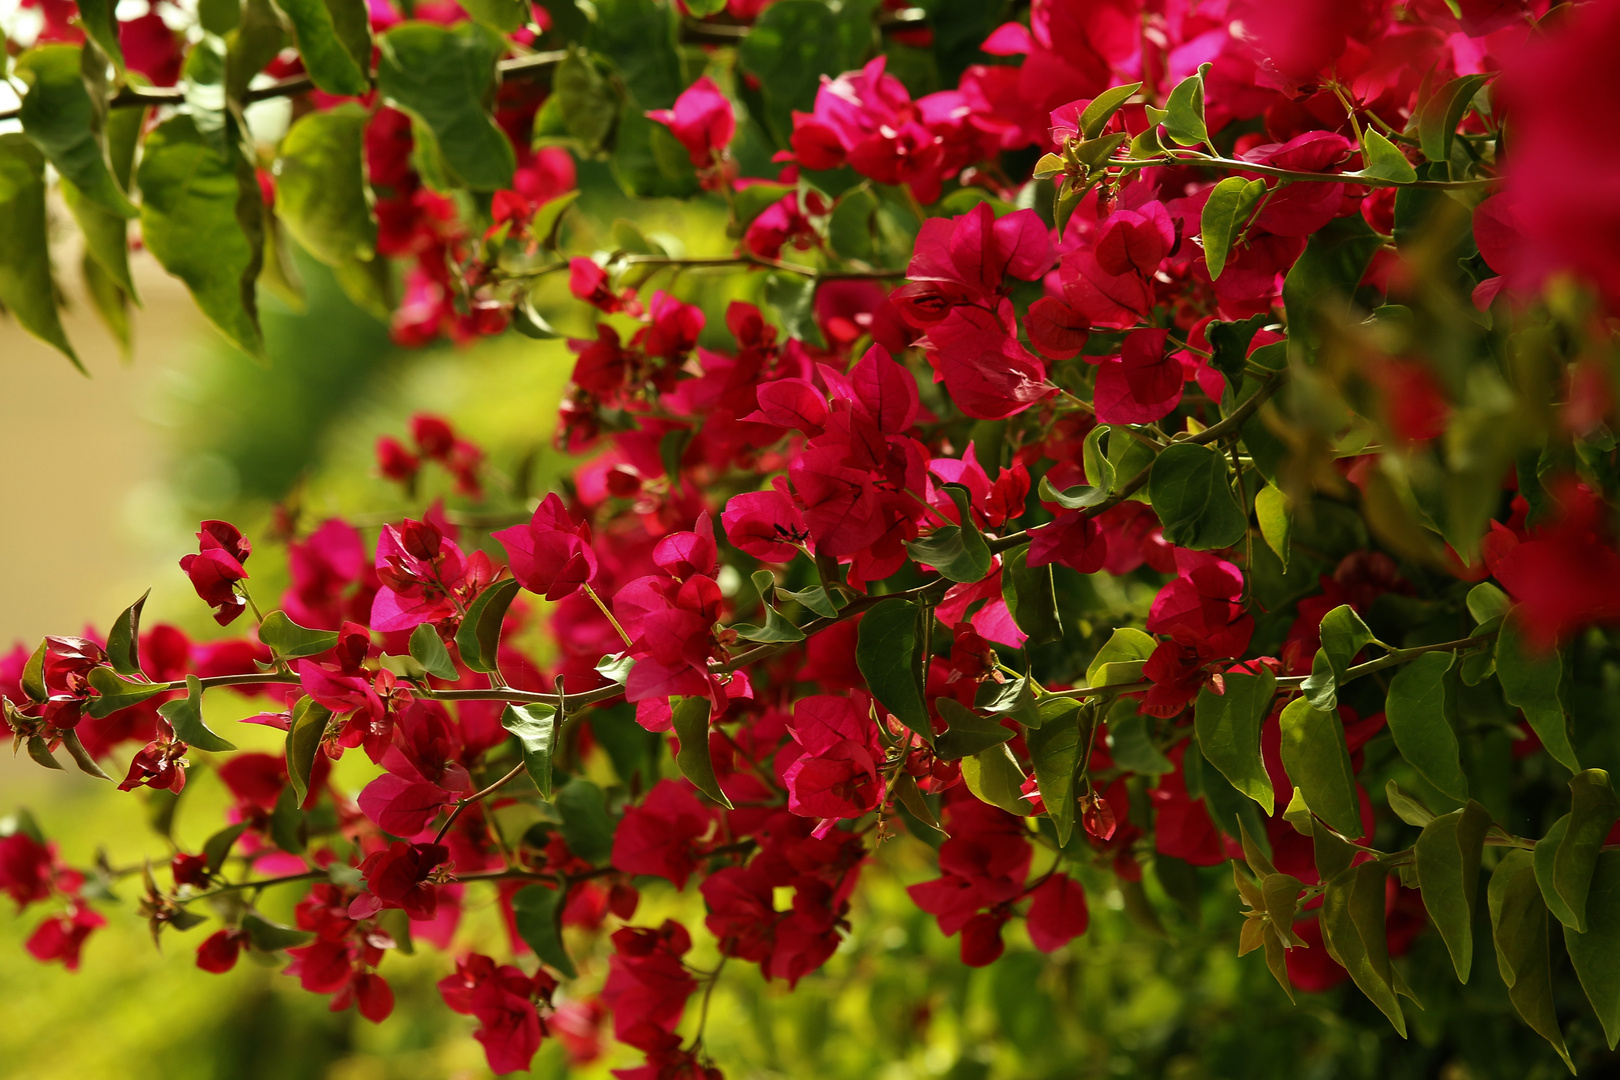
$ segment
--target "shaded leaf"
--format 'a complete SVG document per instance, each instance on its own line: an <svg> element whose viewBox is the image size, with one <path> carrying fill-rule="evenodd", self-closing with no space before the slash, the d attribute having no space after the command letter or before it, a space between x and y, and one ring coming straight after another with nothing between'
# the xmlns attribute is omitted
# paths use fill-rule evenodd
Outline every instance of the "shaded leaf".
<svg viewBox="0 0 1620 1080"><path fill-rule="evenodd" d="M919 683L917 606L901 599L881 600L862 616L858 626L856 654L857 665L874 697L906 726L932 744L933 729Z"/></svg>
<svg viewBox="0 0 1620 1080"><path fill-rule="evenodd" d="M1620 1042L1620 850L1599 853L1595 864L1588 895L1587 930L1579 933L1566 925L1563 930L1565 945L1577 976L1601 1023L1611 1050Z"/></svg>
<svg viewBox="0 0 1620 1080"><path fill-rule="evenodd" d="M178 738L196 749L211 752L224 752L236 749L235 745L214 733L204 722L201 709L203 696L203 688L197 676L188 674L186 678L187 696L161 704L158 711L169 723Z"/></svg>
<svg viewBox="0 0 1620 1080"><path fill-rule="evenodd" d="M679 739L680 747L676 755L676 763L682 774L701 791L729 810L733 805L718 783L712 760L709 735L711 704L708 698L700 696L674 698L672 709L673 727Z"/></svg>
<svg viewBox="0 0 1620 1080"><path fill-rule="evenodd" d="M1510 612L1497 636L1495 660L1498 678L1507 701L1522 710L1526 719L1550 755L1574 774L1581 771L1570 737L1559 690L1562 677L1562 661L1557 653L1534 654L1527 646L1517 616Z"/></svg>
<svg viewBox="0 0 1620 1080"><path fill-rule="evenodd" d="M364 176L364 135L368 114L356 104L348 103L326 111L312 112L296 121L282 141L277 166L276 207L278 218L302 247L324 264L335 267L372 259L378 230Z"/></svg>
<svg viewBox="0 0 1620 1080"><path fill-rule="evenodd" d="M236 841L253 822L245 821L228 826L214 833L205 841L201 852L205 857L205 865L209 874L216 874L224 865Z"/></svg>
<svg viewBox="0 0 1620 1080"><path fill-rule="evenodd" d="M607 813L605 793L598 785L577 777L568 781L556 794L554 805L562 819L559 829L572 852L595 865L605 863L611 855L615 828Z"/></svg>
<svg viewBox="0 0 1620 1080"><path fill-rule="evenodd" d="M134 218L138 212L114 179L81 62L81 47L73 45L47 45L25 52L14 64L14 74L29 86L18 112L25 134L35 143L59 173L74 185L82 196L121 218Z"/></svg>
<svg viewBox="0 0 1620 1080"><path fill-rule="evenodd" d="M369 92L370 43L363 18L360 23L362 36L357 39L352 27L353 13L343 9L359 6L355 0L275 0L277 6L292 24L298 50L306 71L317 87L331 94L346 96L359 96ZM363 53L353 50L364 42Z"/></svg>
<svg viewBox="0 0 1620 1080"><path fill-rule="evenodd" d="M1454 655L1448 652L1434 652L1421 655L1398 671L1391 681L1386 703L1386 719L1400 753L1427 780L1443 793L1460 801L1468 799L1468 784L1461 767L1458 740L1448 717L1445 676L1454 662Z"/></svg>
<svg viewBox="0 0 1620 1080"><path fill-rule="evenodd" d="M487 586L469 605L455 638L463 663L470 669L480 672L490 672L496 670L501 629L507 610L521 587L515 579L507 578Z"/></svg>
<svg viewBox="0 0 1620 1080"><path fill-rule="evenodd" d="M522 705L507 704L501 715L501 726L519 739L526 771L535 784L542 798L549 801L552 797L552 761L557 733L555 719L557 710L554 706L542 703L531 703Z"/></svg>
<svg viewBox="0 0 1620 1080"><path fill-rule="evenodd" d="M332 714L330 710L306 696L300 699L294 707L285 745L285 756L293 797L292 807L296 809L305 805L310 791L310 782L315 760Z"/></svg>
<svg viewBox="0 0 1620 1080"><path fill-rule="evenodd" d="M1062 639L1063 631L1056 596L1053 570L1051 564L1032 568L1027 566L1028 545L1022 545L1002 555L1002 595L1016 625L1027 636L1029 644L1041 644Z"/></svg>
<svg viewBox="0 0 1620 1080"><path fill-rule="evenodd" d="M150 589L119 615L108 632L106 652L113 669L120 674L134 676L142 674L139 653L140 620L144 604L150 594Z"/></svg>
<svg viewBox="0 0 1620 1080"><path fill-rule="evenodd" d="M70 729L62 735L62 744L68 751L80 771L97 778L111 780L110 776L104 772L83 744L76 731Z"/></svg>
<svg viewBox="0 0 1620 1080"><path fill-rule="evenodd" d="M1151 718L1138 711L1136 700L1121 698L1112 704L1107 719L1110 756L1116 765L1128 772L1151 776L1174 772L1175 767L1153 742L1149 728Z"/></svg>
<svg viewBox="0 0 1620 1080"><path fill-rule="evenodd" d="M951 697L940 697L937 702L938 711L950 726L936 738L935 755L942 760L955 760L978 753L1011 740L1015 733L995 720L981 717Z"/></svg>
<svg viewBox="0 0 1620 1080"><path fill-rule="evenodd" d="M446 166L468 187L481 192L510 187L516 160L511 144L485 107L495 87L495 64L507 47L503 37L476 23L463 23L452 29L423 22L406 22L383 34L377 76L378 88L387 102L418 119L429 131Z"/></svg>
<svg viewBox="0 0 1620 1080"><path fill-rule="evenodd" d="M410 654L423 668L427 673L442 679L454 681L459 677L453 661L436 628L431 623L422 623L413 630L408 645Z"/></svg>
<svg viewBox="0 0 1620 1080"><path fill-rule="evenodd" d="M1528 1025L1549 1041L1574 1073L1559 1027L1553 998L1549 950L1548 911L1537 883L1530 853L1519 848L1509 851L1494 871L1488 889L1488 900L1499 970L1513 1005Z"/></svg>
<svg viewBox="0 0 1620 1080"><path fill-rule="evenodd" d="M1289 778L1302 793L1312 811L1345 837L1359 837L1363 831L1355 782L1342 724L1336 711L1323 711L1315 708L1303 697L1289 703L1281 715L1281 758Z"/></svg>
<svg viewBox="0 0 1620 1080"><path fill-rule="evenodd" d="M1055 829L1059 847L1066 845L1072 833L1076 806L1076 772L1084 750L1080 727L1091 728L1090 718L1096 716L1095 705L1080 709L1071 717L1059 722L1048 723L1026 733L1026 739L1040 795ZM1024 813L1029 813L1026 800Z"/></svg>
<svg viewBox="0 0 1620 1080"><path fill-rule="evenodd" d="M1405 1020L1396 996L1385 931L1385 869L1374 861L1344 871L1328 883L1321 909L1321 923L1325 944L1331 956L1346 969L1357 986L1386 1016L1401 1036L1406 1037Z"/></svg>
<svg viewBox="0 0 1620 1080"><path fill-rule="evenodd" d="M166 120L146 138L136 180L142 196L141 221L143 242L165 269L186 284L203 313L233 343L254 357L263 358L265 352L258 323L255 287L262 259L262 207L259 187L251 169L216 149L189 115L178 115ZM248 173L242 184L239 167Z"/></svg>
<svg viewBox="0 0 1620 1080"><path fill-rule="evenodd" d="M1210 65L1201 65L1197 74L1189 76L1174 87L1166 102L1165 115L1162 121L1165 131L1173 141L1182 146L1193 146L1207 141L1208 137L1204 113L1204 77Z"/></svg>
<svg viewBox="0 0 1620 1080"><path fill-rule="evenodd" d="M0 133L0 304L32 335L60 350L81 370L85 370L64 333L59 314L49 255L43 154L22 133Z"/></svg>
<svg viewBox="0 0 1620 1080"><path fill-rule="evenodd" d="M1255 513L1262 535L1268 546L1277 556L1285 573L1289 562L1293 515L1292 502L1275 484L1268 482L1255 496Z"/></svg>
<svg viewBox="0 0 1620 1080"><path fill-rule="evenodd" d="M1201 690L1196 701L1194 728L1202 756L1218 770L1236 790L1254 800L1270 816L1275 808L1274 792L1261 755L1260 732L1274 693L1276 679L1267 668L1257 674L1230 673L1224 676L1225 694L1217 695L1207 687Z"/></svg>
<svg viewBox="0 0 1620 1080"><path fill-rule="evenodd" d="M1559 919L1579 932L1586 932L1587 897L1597 858L1620 813L1620 802L1613 791L1608 772L1590 768L1571 778L1572 807L1567 831L1555 854L1552 873L1554 889L1573 920Z"/></svg>
<svg viewBox="0 0 1620 1080"><path fill-rule="evenodd" d="M569 978L577 978L577 972L564 946L561 936L561 917L566 898L565 891L537 884L525 887L514 894L511 900L517 934L534 952L541 961Z"/></svg>
<svg viewBox="0 0 1620 1080"><path fill-rule="evenodd" d="M957 506L961 526L948 525L937 528L925 538L905 543L913 559L931 566L947 579L961 583L973 583L981 580L989 574L993 564L992 553L971 516L969 492L959 484L945 484L943 489Z"/></svg>
<svg viewBox="0 0 1620 1080"><path fill-rule="evenodd" d="M1227 479L1227 463L1219 452L1203 445L1184 442L1171 445L1154 458L1147 488L1149 500L1162 522L1165 539L1172 544L1197 550L1212 550L1231 546L1241 541L1247 529L1247 517L1238 502Z"/></svg>
<svg viewBox="0 0 1620 1080"><path fill-rule="evenodd" d="M90 685L99 695L90 700L85 711L93 718L103 718L117 711L137 704L167 690L168 686L162 683L132 682L120 677L109 667L96 667L91 670L87 678Z"/></svg>
<svg viewBox="0 0 1620 1080"><path fill-rule="evenodd" d="M269 921L259 914L251 912L243 916L242 927L247 933L254 949L264 952L272 952L308 944L316 938L314 933L285 926Z"/></svg>
<svg viewBox="0 0 1620 1080"><path fill-rule="evenodd" d="M327 651L337 644L340 632L306 628L295 623L283 611L277 610L265 616L259 629L259 640L271 649L273 656L278 659L289 659L313 656Z"/></svg>
<svg viewBox="0 0 1620 1080"><path fill-rule="evenodd" d="M1446 945L1460 981L1467 984L1471 971L1473 948L1473 914L1475 910L1480 859L1486 832L1490 825L1489 815L1480 804L1471 800L1465 808L1436 818L1426 824L1413 849L1414 865L1418 875L1424 906Z"/></svg>

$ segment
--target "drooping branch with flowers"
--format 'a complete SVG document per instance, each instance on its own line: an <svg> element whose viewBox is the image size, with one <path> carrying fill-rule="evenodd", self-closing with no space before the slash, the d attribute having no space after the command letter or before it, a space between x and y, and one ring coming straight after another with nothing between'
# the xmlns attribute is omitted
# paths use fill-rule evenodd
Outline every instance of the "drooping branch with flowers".
<svg viewBox="0 0 1620 1080"><path fill-rule="evenodd" d="M697 1030L676 1031L722 975L685 964L697 926L637 924L638 892L653 877L700 892L719 951L792 986L838 947L864 867L905 834L937 849L939 875L908 890L973 966L994 962L1015 919L1040 951L1059 951L1088 929L1086 882L1104 874L1152 922L1145 874L1166 894L1231 860L1244 917L1239 938L1292 994L1352 981L1404 1036L1402 955L1426 922L1466 983L1488 939L1518 1014L1568 1062L1548 958L1565 953L1611 1047L1620 1036L1620 808L1604 766L1620 767L1605 687L1620 609L1615 422L1618 203L1593 185L1612 174L1614 4L1489 3L1035 1L962 31L959 8L809 0L484 0L414 4L251 0L178 36L156 15L119 23L104 2L46 3L40 41L10 60L21 130L0 138L0 301L25 328L67 352L45 230L63 207L84 233L86 295L127 333L131 229L230 341L262 355L256 300L297 244L408 346L511 332L556 339L560 311L592 311L556 425L557 444L584 460L564 489L520 505L487 484L485 452L434 415L377 442L377 469L414 497L423 470L443 470L459 497L364 537L354 521L282 520L291 586L277 602L250 593L254 543L230 522L204 521L180 569L233 638L199 643L128 608L99 636L53 636L0 662L6 722L32 759L179 795L190 768L216 769L235 805L208 844L142 876L153 934L198 928L197 966L227 972L243 950L284 954L303 987L377 1021L392 1011L387 954L412 937L451 950L466 895L486 889L509 924L512 955L447 958L443 1002L474 1019L493 1071L525 1070L580 984L653 1078L720 1075ZM28 950L71 967L104 920L86 883L143 870L68 867L26 816L0 842L0 888L45 912ZM723 208L734 249L696 254L627 222L589 227L577 170L602 164L629 197L704 200ZM238 752L210 711L212 690L261 700L254 722L285 732L285 753ZM254 906L266 889L299 890L296 926L276 925ZM358 752L376 767L358 792L333 782L331 763ZM605 965L572 952L573 931L612 928ZM292 96L292 123L267 133L249 107ZM509 834L499 808L544 806L546 827ZM513 641L538 625L555 645L544 664Z"/></svg>

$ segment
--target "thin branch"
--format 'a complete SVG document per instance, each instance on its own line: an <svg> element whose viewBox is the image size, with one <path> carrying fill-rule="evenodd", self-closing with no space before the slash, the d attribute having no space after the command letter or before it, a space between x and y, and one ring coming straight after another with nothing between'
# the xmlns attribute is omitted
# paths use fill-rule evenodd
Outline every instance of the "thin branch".
<svg viewBox="0 0 1620 1080"><path fill-rule="evenodd" d="M1352 184L1369 187L1405 187L1439 189L1469 189L1487 186L1500 182L1498 177L1490 177L1451 181L1427 180L1401 181L1352 173L1326 173L1295 170L1210 155L1188 150L1165 150L1169 158L1111 160L1104 163L1104 167L1135 169L1162 167L1172 161L1177 163L1209 166L1290 181Z"/></svg>
<svg viewBox="0 0 1620 1080"><path fill-rule="evenodd" d="M458 801L436 833L433 843L437 844L443 839L458 818L468 806L474 805L497 791L524 771L526 766L522 760L508 772L493 783L469 796Z"/></svg>

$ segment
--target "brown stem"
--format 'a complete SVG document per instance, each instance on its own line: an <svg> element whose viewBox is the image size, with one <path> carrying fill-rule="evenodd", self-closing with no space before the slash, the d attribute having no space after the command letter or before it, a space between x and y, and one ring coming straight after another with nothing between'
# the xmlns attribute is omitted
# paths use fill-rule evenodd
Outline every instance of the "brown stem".
<svg viewBox="0 0 1620 1080"><path fill-rule="evenodd" d="M437 844L443 839L457 819L468 806L476 804L497 791L524 771L525 763L520 761L513 769L490 785L457 802L435 835L433 843Z"/></svg>

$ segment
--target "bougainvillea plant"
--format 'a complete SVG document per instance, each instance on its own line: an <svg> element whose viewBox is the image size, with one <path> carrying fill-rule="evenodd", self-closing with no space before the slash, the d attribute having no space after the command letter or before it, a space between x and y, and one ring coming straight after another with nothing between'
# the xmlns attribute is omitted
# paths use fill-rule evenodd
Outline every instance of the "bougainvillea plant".
<svg viewBox="0 0 1620 1080"><path fill-rule="evenodd" d="M1612 1046L1620 1036L1620 805L1604 767L1620 768L1613 681L1620 603L1615 422L1620 223L1613 73L1620 5L1519 0L1047 0L898 7L872 0L405 0L225 0L118 21L108 0L40 0L38 41L7 56L18 130L0 136L0 301L23 326L68 354L46 236L69 214L83 233L85 294L127 334L134 235L235 345L260 355L257 289L290 290L289 245L298 244L407 345L512 332L555 338L559 296L591 316L555 432L584 462L565 485L513 513L487 487L483 452L434 415L377 444L377 469L413 493L423 470L444 470L473 514L436 503L365 538L352 522L283 517L273 536L205 520L179 569L234 638L200 644L130 607L99 636L53 636L0 662L5 721L32 759L179 796L190 768L216 769L234 803L209 842L143 874L152 933L192 932L206 972L277 951L304 988L377 1021L391 1012L387 955L410 939L445 947L443 1002L471 1019L495 1072L526 1069L541 1042L610 1016L614 1038L647 1054L627 1078L719 1076L684 1016L716 977L683 962L697 932L791 987L838 947L864 867L901 833L938 848L938 876L908 890L973 966L996 960L1011 919L1048 953L1087 931L1087 889L1104 880L1147 922L1154 897L1198 892L1198 868L1232 862L1240 947L1293 992L1353 982L1404 1036L1412 997L1401 959L1417 932L1439 935L1462 982L1494 958L1515 1008L1566 1062L1567 987L1578 984ZM28 950L71 967L104 920L91 885L142 869L68 867L25 815L0 840L0 887L43 915ZM582 250L576 170L603 166L628 196L704 200L726 214L732 249L699 256L620 221L600 250ZM208 705L212 688L256 696L285 753L238 753ZM475 893L506 914L511 955L455 954L457 918ZM702 894L704 927L637 922L638 889L655 877ZM255 545L286 545L292 583L275 608L249 594ZM347 753L375 766L360 791L335 785L330 764ZM254 900L296 889L296 926L273 923ZM605 964L570 949L585 933L612 941ZM538 627L553 643L543 658L516 647Z"/></svg>

